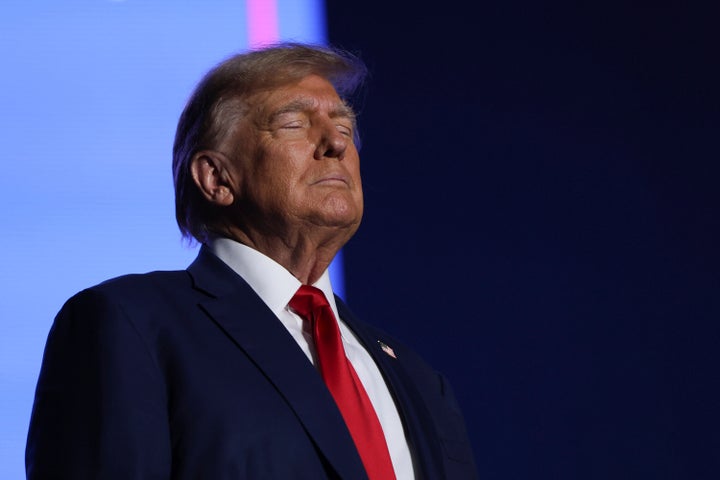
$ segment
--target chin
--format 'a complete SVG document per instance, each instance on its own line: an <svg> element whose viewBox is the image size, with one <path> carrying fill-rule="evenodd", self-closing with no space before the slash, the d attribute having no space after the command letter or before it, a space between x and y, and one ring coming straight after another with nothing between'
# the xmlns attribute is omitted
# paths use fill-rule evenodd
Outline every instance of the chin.
<svg viewBox="0 0 720 480"><path fill-rule="evenodd" d="M362 216L362 211L359 212L355 209L334 209L329 211L325 210L320 212L316 212L312 217L312 223L321 227L333 228L350 231L353 233L359 226Z"/></svg>
<svg viewBox="0 0 720 480"><path fill-rule="evenodd" d="M328 226L345 227L355 226L359 225L363 211L362 206L353 201L349 201L345 196L340 197L332 196L326 200L321 212L319 212L321 217L324 217L325 222Z"/></svg>

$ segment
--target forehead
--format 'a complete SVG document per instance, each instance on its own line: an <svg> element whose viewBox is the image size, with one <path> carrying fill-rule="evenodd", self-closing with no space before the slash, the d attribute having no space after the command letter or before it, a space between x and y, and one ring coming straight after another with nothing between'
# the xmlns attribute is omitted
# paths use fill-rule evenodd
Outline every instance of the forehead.
<svg viewBox="0 0 720 480"><path fill-rule="evenodd" d="M294 110L313 110L326 109L340 115L351 115L351 110L341 98L331 83L326 79L318 75L313 74L294 81L258 91L247 97L246 105L257 113L271 115L277 111L285 109Z"/></svg>

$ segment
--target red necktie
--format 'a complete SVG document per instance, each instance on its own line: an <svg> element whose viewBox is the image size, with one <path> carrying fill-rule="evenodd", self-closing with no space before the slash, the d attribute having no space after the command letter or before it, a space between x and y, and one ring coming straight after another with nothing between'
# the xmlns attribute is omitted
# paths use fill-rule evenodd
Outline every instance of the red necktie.
<svg viewBox="0 0 720 480"><path fill-rule="evenodd" d="M377 416L364 388L351 364L345 354L338 325L331 308L323 292L315 287L302 285L288 305L298 314L310 323L321 375L337 404L357 448L366 471L370 480L395 480L395 475L383 431Z"/></svg>

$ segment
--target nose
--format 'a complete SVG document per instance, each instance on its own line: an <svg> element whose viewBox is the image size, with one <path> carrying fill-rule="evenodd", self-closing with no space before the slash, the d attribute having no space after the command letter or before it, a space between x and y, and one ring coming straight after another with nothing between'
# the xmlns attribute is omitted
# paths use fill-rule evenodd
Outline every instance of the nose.
<svg viewBox="0 0 720 480"><path fill-rule="evenodd" d="M322 126L320 138L315 151L314 157L316 160L320 160L324 158L335 158L339 160L343 160L350 140L347 136L343 135L331 121Z"/></svg>

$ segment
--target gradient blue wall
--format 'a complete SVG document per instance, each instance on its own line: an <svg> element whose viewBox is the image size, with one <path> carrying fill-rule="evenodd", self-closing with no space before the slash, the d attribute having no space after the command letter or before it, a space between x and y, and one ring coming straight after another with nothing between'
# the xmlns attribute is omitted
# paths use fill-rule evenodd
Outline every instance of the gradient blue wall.
<svg viewBox="0 0 720 480"><path fill-rule="evenodd" d="M0 479L24 478L24 446L37 375L48 330L61 304L76 291L116 275L159 269L183 269L194 257L197 249L183 246L175 223L170 162L175 123L192 88L206 70L230 54L247 48L249 29L246 12L251 2L233 0L206 2L66 0L60 3L48 0L5 2L0 20L0 56L4 62L0 80L0 146L3 155L0 179L0 223L3 227L0 272ZM321 0L277 0L276 8L279 38L320 43L325 42L324 11ZM342 294L341 276L337 267L332 273Z"/></svg>

